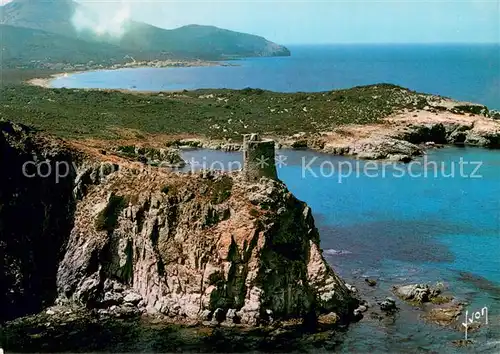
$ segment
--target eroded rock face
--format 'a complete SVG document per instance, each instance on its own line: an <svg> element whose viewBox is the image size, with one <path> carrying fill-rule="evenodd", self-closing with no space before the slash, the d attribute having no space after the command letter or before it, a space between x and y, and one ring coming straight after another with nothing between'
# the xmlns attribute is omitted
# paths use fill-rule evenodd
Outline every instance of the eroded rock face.
<svg viewBox="0 0 500 354"><path fill-rule="evenodd" d="M77 157L60 142L37 137L25 126L0 121L0 305L0 321L35 312L52 303L56 295L56 274L59 261L62 256L62 251L73 225L73 215L76 205L73 195L73 183L76 173L72 166L72 161ZM56 179L54 171L59 167L61 174L67 174L69 178Z"/></svg>
<svg viewBox="0 0 500 354"><path fill-rule="evenodd" d="M248 184L238 174L230 175L186 176L173 179L161 179L154 175L138 177L124 171L111 175L100 185L92 189L78 206L65 257L60 265L58 275L58 287L61 298L94 307L108 306L107 299L116 298L115 291L104 286L110 279L137 293L136 301L149 313L160 313L178 319L227 321L253 325L279 319L298 317L315 319L317 314L335 312L345 318L351 312L355 302L344 284L326 263L319 248L319 237L309 207L295 198L281 182L265 179L256 184Z"/></svg>
<svg viewBox="0 0 500 354"><path fill-rule="evenodd" d="M418 125L411 125L407 127L399 137L404 140L416 144L431 142L438 144L462 144L474 146L497 148L500 146L500 130L489 127L484 127L487 123L491 123L487 120L482 121L480 119L477 123L473 121L468 124L455 122L449 122L445 124L441 123Z"/></svg>
<svg viewBox="0 0 500 354"><path fill-rule="evenodd" d="M36 312L52 304L79 304L121 317L145 313L160 313L175 320L214 321L254 325L292 318L314 320L321 314L337 315L341 321L348 320L357 304L343 282L325 262L319 244L319 236L309 207L295 198L281 182L268 179L255 183L246 182L240 174L214 174L180 175L153 169L141 172L101 162L67 147L63 142L36 136L23 127L2 123L0 141L2 167L9 166L1 175L2 187L0 194L0 269L0 300L9 313L2 313L0 320ZM70 169L66 177L60 179L36 177L28 180L21 175L23 163L34 159L68 163Z"/></svg>

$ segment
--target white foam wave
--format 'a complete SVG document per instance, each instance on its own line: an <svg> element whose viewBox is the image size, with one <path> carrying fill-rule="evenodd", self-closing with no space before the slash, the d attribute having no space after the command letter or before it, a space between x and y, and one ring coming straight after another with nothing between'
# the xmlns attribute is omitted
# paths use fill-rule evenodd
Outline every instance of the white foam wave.
<svg viewBox="0 0 500 354"><path fill-rule="evenodd" d="M352 252L345 250L339 250L332 249L328 249L323 251L323 253L326 255L341 255L352 254Z"/></svg>

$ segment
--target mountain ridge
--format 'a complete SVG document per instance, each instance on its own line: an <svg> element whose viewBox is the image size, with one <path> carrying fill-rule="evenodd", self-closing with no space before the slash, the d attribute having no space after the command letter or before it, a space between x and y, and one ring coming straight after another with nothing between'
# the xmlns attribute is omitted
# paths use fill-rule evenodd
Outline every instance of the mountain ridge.
<svg viewBox="0 0 500 354"><path fill-rule="evenodd" d="M160 58L217 60L246 57L277 56L290 56L290 51L285 47L270 41L260 36L237 32L212 26L192 24L173 29L165 29L145 23L129 20L123 23L124 34L115 36L90 29L93 22L77 29L73 22L77 10L83 10L83 15L92 18L91 13L85 6L70 0L37 2L32 0L15 0L0 7L0 25L34 30L30 36L44 36L44 42L40 45L31 42L28 47L21 39L29 32L18 30L19 38L10 38L8 42L2 39L2 46L15 47L10 51L36 53L35 57L53 57L52 53L57 53L56 57L63 57L66 52L65 62L74 62L77 58L58 41L67 42L59 37L50 38L49 33L79 41L83 40L89 43L99 43L99 52L104 49L103 45L111 45L109 56L114 58L123 55L137 56L154 60ZM10 36L16 36L14 29L2 27L2 31L8 30ZM21 58L14 58L26 62L34 59L29 57ZM4 60L9 61L15 59L4 53ZM93 50L89 49L84 56L91 56ZM44 31L44 35L35 31ZM89 48L88 44L82 47Z"/></svg>
<svg viewBox="0 0 500 354"><path fill-rule="evenodd" d="M0 62L0 67L5 68L38 68L50 64L87 64L91 62L98 63L105 66L123 62L126 55L127 51L113 45L105 43L93 43L80 39L76 39L41 30L0 24L0 49L1 53Z"/></svg>

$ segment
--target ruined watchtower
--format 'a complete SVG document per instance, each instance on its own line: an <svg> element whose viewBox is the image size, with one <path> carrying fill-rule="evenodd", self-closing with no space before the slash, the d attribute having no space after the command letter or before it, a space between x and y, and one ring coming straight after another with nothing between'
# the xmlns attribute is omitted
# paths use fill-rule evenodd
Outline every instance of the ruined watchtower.
<svg viewBox="0 0 500 354"><path fill-rule="evenodd" d="M255 182L259 181L261 177L266 177L274 179L277 179L277 173L275 163L275 144L273 140L268 139L264 140L257 134L244 134L243 147L244 172L246 180L251 182Z"/></svg>

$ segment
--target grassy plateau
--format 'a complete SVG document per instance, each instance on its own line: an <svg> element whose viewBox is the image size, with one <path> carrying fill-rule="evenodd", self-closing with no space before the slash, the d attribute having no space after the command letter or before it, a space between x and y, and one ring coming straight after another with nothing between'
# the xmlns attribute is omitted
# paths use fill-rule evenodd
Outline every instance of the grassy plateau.
<svg viewBox="0 0 500 354"><path fill-rule="evenodd" d="M137 132L137 139L143 134L190 135L214 139L227 139L240 140L242 134L254 132L270 135L285 136L301 132L314 132L329 131L343 125L372 123L404 108L419 108L427 104L427 96L389 83L318 93L279 93L255 89L231 90L224 89L175 92L136 93L107 90L62 89L50 89L26 85L4 85L0 90L0 119L22 123L64 138L76 139L80 138L119 139L123 129Z"/></svg>

